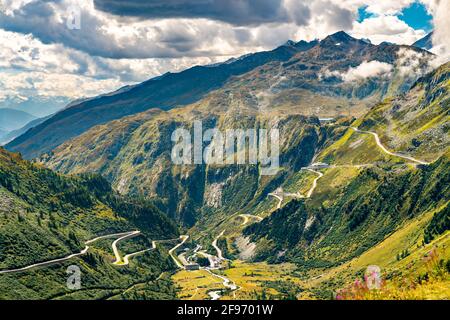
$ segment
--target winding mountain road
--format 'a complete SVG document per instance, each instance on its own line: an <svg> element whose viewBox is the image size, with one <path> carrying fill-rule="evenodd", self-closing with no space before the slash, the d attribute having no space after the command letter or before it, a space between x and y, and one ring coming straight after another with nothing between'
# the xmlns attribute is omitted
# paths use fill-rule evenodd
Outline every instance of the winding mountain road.
<svg viewBox="0 0 450 320"><path fill-rule="evenodd" d="M412 162L416 164L425 165L430 165L431 163L420 160L413 157L409 156L399 153L389 151L386 147L382 144L378 134L374 132L361 130L356 127L347 127L358 133L364 134L368 134L372 135L375 139L377 146L385 153L389 155L399 157ZM307 170L314 173L318 175L318 176L313 182L312 186L305 197L297 193L270 193L267 195L274 197L279 200L277 207L280 210L284 197L305 198L311 198L317 186L318 180L324 176L324 174L309 167L306 167L301 170ZM359 165L330 165L326 168L351 167L361 168L373 166L373 164L363 164Z"/></svg>
<svg viewBox="0 0 450 320"><path fill-rule="evenodd" d="M146 249L133 253L125 255L123 259L123 263L119 265L127 265L129 264L129 260L134 257L150 251L152 251L156 248L149 248L151 249Z"/></svg>
<svg viewBox="0 0 450 320"><path fill-rule="evenodd" d="M117 247L117 244L121 241L135 237L141 234L141 232L139 231L134 231L119 238L112 243L112 247L116 260L113 264L118 265L128 265L128 258L130 258L130 255L126 255L128 256L127 261L122 260L122 258L119 251ZM135 254L131 254L132 257Z"/></svg>
<svg viewBox="0 0 450 320"><path fill-rule="evenodd" d="M307 167L304 168L302 168L302 170L306 170L314 173L318 175L318 177L313 180L313 184L311 188L308 191L307 195L305 196L301 195L299 192L295 193L284 193L286 192L278 193L277 192L269 193L268 196L274 197L279 200L279 202L276 209L280 209L283 201L284 197L290 197L300 199L307 199L311 198L313 193L317 186L318 180L324 176L324 174L320 172Z"/></svg>
<svg viewBox="0 0 450 320"><path fill-rule="evenodd" d="M369 134L373 136L374 136L376 142L379 148L381 149L387 154L405 159L422 165L430 165L431 163L416 159L416 158L398 153L389 151L381 142L381 141L377 133L369 131L364 131L359 129L355 127L349 127L352 129L356 132L365 134Z"/></svg>
<svg viewBox="0 0 450 320"><path fill-rule="evenodd" d="M211 300L215 301L220 299L221 295L220 294L221 291L211 291L207 294L211 297Z"/></svg>
<svg viewBox="0 0 450 320"><path fill-rule="evenodd" d="M317 175L313 182L305 197L299 193L292 193L276 192L270 193L267 195L278 199L277 209L280 209L283 201L284 197L305 198L311 198L318 185L318 181L325 175L322 172L315 170L311 167L306 167L301 170L307 170ZM430 165L430 163L417 159L413 157L390 151L383 145L377 133L368 131L362 131L355 127L349 127L357 133L368 134L374 136L377 146L385 153L389 155L399 157L417 164L424 165ZM224 276L214 273L211 268L203 268L206 270L212 275L223 280L223 285L232 291L236 291L238 288L232 281ZM217 240L224 234L225 230L218 236L214 240L211 245L216 249L219 260L224 260L222 250L217 245ZM373 164L361 164L359 165L331 165L327 168L350 167L363 168L373 166ZM242 226L248 224L251 216L259 221L264 220L260 217L249 215L239 215L243 220ZM212 291L208 293L213 300L219 300L221 296L221 291ZM323 274L314 277L310 279L313 280L321 278ZM208 257L212 259L212 256Z"/></svg>
<svg viewBox="0 0 450 320"><path fill-rule="evenodd" d="M318 177L314 179L312 187L310 189L307 194L306 198L311 198L312 195L317 186L317 184L318 180L324 176L324 174L318 171L317 171L310 169L306 169L309 171L314 173L318 175Z"/></svg>
<svg viewBox="0 0 450 320"><path fill-rule="evenodd" d="M237 217L239 217L244 219L243 223L241 225L243 226L249 223L250 219L254 219L259 221L258 222L262 221L263 219L263 218L258 216L246 214L242 214Z"/></svg>
<svg viewBox="0 0 450 320"><path fill-rule="evenodd" d="M273 197L279 200L279 203L277 205L277 209L280 209L282 204L283 198L283 197L276 193L269 193L268 195Z"/></svg>
<svg viewBox="0 0 450 320"><path fill-rule="evenodd" d="M158 241L160 243L174 241L179 239L166 239L164 240L154 240L150 243L152 243L152 247L148 249L146 249L129 254L125 255L123 259L123 262L118 264L119 265L127 265L129 264L129 260L134 257L145 253L151 251L156 250ZM120 239L122 240L126 239L124 238Z"/></svg>
<svg viewBox="0 0 450 320"><path fill-rule="evenodd" d="M220 268L220 261L227 260L223 255L222 250L218 247L217 243L218 239L224 235L225 231L224 229L212 242L212 246L214 247L217 252L217 256L210 255L204 251L199 251L201 248L201 246L197 246L195 250L195 254L199 254L207 257L210 263L210 267L201 267L201 269L206 271L215 277L220 278L223 282L224 287L234 291L238 289L234 282L224 276L217 274L212 271ZM169 250L169 254L179 268L185 270L186 268L184 264L175 255L176 250L180 247L186 242L189 237L188 235L184 235L179 238L183 241L175 246ZM217 300L221 298L220 291L212 291L208 293L213 300ZM187 259L182 258L183 262L187 264ZM216 267L217 259L219 263Z"/></svg>
<svg viewBox="0 0 450 320"><path fill-rule="evenodd" d="M217 253L217 258L218 256L219 260L229 260L225 258L224 259L222 251L217 245L217 243L218 239L224 235L225 230L224 230L213 240L212 245L215 249Z"/></svg>
<svg viewBox="0 0 450 320"><path fill-rule="evenodd" d="M219 278L224 281L222 283L224 287L230 289L231 291L235 291L239 289L240 289L235 283L226 277L215 273L210 270L211 269L206 268L205 270L208 272L213 276ZM207 294L211 297L211 300L219 300L221 297L221 291L212 291Z"/></svg>
<svg viewBox="0 0 450 320"><path fill-rule="evenodd" d="M41 267L45 267L56 264L64 262L69 260L83 255L87 253L90 248L88 245L95 242L99 240L111 238L121 237L123 238L136 233L136 230L131 232L119 233L100 236L85 242L85 247L82 251L78 253L72 254L66 257L50 260L30 265L25 267L14 269L4 270L0 271L0 274L5 274L22 272Z"/></svg>
<svg viewBox="0 0 450 320"><path fill-rule="evenodd" d="M152 240L152 248L141 250L137 252L131 253L126 255L122 258L119 251L117 247L118 243L124 240L132 238L141 235L141 231L129 231L131 232L118 233L101 236L92 239L85 242L85 248L81 252L69 255L69 256L42 262L34 264L24 267L15 269L1 270L0 274L7 274L28 271L35 268L44 267L60 263L67 261L76 257L82 256L88 252L90 248L88 245L100 240L120 237L112 243L112 248L116 261L112 264L122 266L129 265L130 259L134 257L156 249L157 242L164 242L176 240L177 239L157 240ZM173 250L180 246L187 240L188 236L181 236L186 237L182 243L176 246Z"/></svg>
<svg viewBox="0 0 450 320"><path fill-rule="evenodd" d="M233 291L237 289L238 288L236 284L232 281L224 276L217 274L213 272L209 269L204 269L212 275L223 280L223 285L227 288L228 288Z"/></svg>
<svg viewBox="0 0 450 320"><path fill-rule="evenodd" d="M185 269L185 267L177 258L174 254L174 252L186 242L189 238L189 236L187 235L183 235L179 237L182 241L182 242L178 244L171 249L169 251L169 255L170 255L177 266L177 267L181 269Z"/></svg>

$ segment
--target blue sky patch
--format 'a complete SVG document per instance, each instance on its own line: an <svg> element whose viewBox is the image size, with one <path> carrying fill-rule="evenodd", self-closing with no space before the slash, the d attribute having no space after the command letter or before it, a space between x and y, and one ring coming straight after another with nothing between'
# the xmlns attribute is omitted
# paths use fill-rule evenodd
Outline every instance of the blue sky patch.
<svg viewBox="0 0 450 320"><path fill-rule="evenodd" d="M405 22L410 26L415 29L423 29L429 33L433 28L432 23L432 17L427 11L424 5L420 3L416 2L409 7L404 9L398 17Z"/></svg>
<svg viewBox="0 0 450 320"><path fill-rule="evenodd" d="M406 23L414 29L422 29L428 32L432 31L433 27L432 22L432 17L427 11L423 4L418 2L414 2L410 7L403 9L399 15L398 14L398 18ZM368 18L373 17L377 15L367 11L367 6L363 6L358 9L357 21L361 22Z"/></svg>
<svg viewBox="0 0 450 320"><path fill-rule="evenodd" d="M375 16L373 13L367 12L367 6L363 6L358 9L358 16L357 21L360 22L361 22L368 18Z"/></svg>

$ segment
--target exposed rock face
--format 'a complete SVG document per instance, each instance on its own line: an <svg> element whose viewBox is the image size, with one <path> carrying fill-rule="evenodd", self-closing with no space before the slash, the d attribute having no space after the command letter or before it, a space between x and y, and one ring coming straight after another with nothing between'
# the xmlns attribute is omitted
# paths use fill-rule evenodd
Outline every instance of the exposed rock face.
<svg viewBox="0 0 450 320"><path fill-rule="evenodd" d="M206 206L211 207L217 209L221 207L222 205L222 192L224 185L223 183L213 183L207 187L205 194L205 202Z"/></svg>
<svg viewBox="0 0 450 320"><path fill-rule="evenodd" d="M256 248L256 244L251 242L249 237L238 237L235 242L236 246L237 246L240 253L239 254L239 259L246 261L251 260L255 255Z"/></svg>

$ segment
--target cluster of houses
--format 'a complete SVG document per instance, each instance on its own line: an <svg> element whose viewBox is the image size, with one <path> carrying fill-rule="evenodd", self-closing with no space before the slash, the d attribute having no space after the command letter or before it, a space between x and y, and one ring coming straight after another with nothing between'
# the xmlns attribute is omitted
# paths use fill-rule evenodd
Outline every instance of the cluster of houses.
<svg viewBox="0 0 450 320"><path fill-rule="evenodd" d="M222 260L216 256L210 255L202 251L203 255L204 255L208 258L209 262L209 267L206 268L210 269L220 269L221 267ZM190 271L194 271L199 270L202 268L201 267L198 263L194 262L191 261L192 256L187 259L188 264L187 262L185 265L185 270ZM195 253L201 248L197 247L194 251ZM187 247L186 251L190 250Z"/></svg>

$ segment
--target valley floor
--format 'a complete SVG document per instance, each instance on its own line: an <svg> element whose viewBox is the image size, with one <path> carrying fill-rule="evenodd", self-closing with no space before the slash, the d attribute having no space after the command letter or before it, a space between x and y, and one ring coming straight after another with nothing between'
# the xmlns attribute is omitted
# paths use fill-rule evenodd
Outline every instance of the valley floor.
<svg viewBox="0 0 450 320"><path fill-rule="evenodd" d="M317 269L306 272L298 270L296 266L288 263L271 265L266 263L255 263L236 260L231 262L224 270L218 271L236 284L238 289L232 292L223 287L222 281L205 270L191 271L179 271L171 278L178 289L178 298L188 300L202 300L211 298L211 292L220 292L222 300L299 299L395 299L401 300L420 299L450 299L450 272L448 263L450 255L450 231L424 246L420 234L421 227L431 218L432 213L413 221L393 234L384 241L359 257L340 266L326 270ZM373 290L367 288L361 271L372 265L379 266L381 270L382 284L381 288ZM405 248L412 248L407 257L398 260L397 255Z"/></svg>
<svg viewBox="0 0 450 320"><path fill-rule="evenodd" d="M263 219L259 216L243 215L231 216L225 223L229 231L223 230L212 245L220 257L214 257L219 261L220 269L212 271L224 276L236 285L236 291L225 288L220 280L212 275L210 270L188 271L184 270L175 274L172 278L178 289L178 298L183 299L208 299L212 298L231 299L450 299L450 232L445 233L426 245L424 241L423 231L440 208L426 213L406 222L400 226L382 242L355 258L339 266L327 269L310 269L306 271L292 264L279 264L271 265L266 263L246 262L239 260L227 261L222 257L222 252L217 246L217 239L224 236L236 239L243 227L250 223L258 223ZM356 174L370 165L357 164L345 165L314 164L304 170L311 171L316 177L312 180L309 189L301 188L307 196L302 196L301 192L290 193L279 189L268 195L274 199L275 210L280 209L287 198L310 199L323 177L325 186L319 187L319 192L340 185L336 181L336 172L344 170L347 178L349 173ZM343 145L356 145L354 136L359 134L368 136L375 140L364 140L379 152L379 157L391 157L406 161L413 171L416 165L430 165L430 163L402 154L392 152L385 148L376 133L361 131L351 126L349 136L343 138ZM364 273L369 266L375 266L380 269L381 285L374 290L368 290ZM358 140L358 146L364 141ZM242 224L236 224L239 218ZM318 170L325 169L325 174ZM334 177L330 181L328 175ZM223 229L225 224L220 224Z"/></svg>

